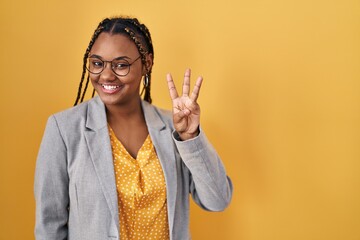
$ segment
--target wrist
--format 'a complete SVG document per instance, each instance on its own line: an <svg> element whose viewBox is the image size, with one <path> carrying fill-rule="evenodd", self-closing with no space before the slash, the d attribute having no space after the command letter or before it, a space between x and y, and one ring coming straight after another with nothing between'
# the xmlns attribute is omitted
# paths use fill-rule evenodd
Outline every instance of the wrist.
<svg viewBox="0 0 360 240"><path fill-rule="evenodd" d="M178 132L179 137L181 141L184 141L192 139L198 136L200 132L199 127L198 127L195 132L191 133L187 133L187 132L180 133Z"/></svg>

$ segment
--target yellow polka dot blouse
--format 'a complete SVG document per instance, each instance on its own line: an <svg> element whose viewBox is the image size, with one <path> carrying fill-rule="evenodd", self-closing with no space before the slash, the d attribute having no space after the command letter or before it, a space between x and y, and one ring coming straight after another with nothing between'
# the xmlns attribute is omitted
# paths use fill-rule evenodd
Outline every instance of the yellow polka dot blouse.
<svg viewBox="0 0 360 240"><path fill-rule="evenodd" d="M120 228L121 239L131 240L146 239L154 239L169 240L169 231L167 211L166 192L166 186L163 172L153 144L149 134L139 151L136 160L132 157L121 143L116 137L109 125L109 131L112 149L116 182L118 197Z"/></svg>

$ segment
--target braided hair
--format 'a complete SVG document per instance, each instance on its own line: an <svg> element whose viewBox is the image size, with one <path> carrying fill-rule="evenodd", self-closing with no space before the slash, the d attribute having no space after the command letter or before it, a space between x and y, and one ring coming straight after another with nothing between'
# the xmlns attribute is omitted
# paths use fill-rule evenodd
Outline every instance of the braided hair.
<svg viewBox="0 0 360 240"><path fill-rule="evenodd" d="M90 78L88 74L86 75L87 70L86 69L87 60L90 52L94 44L100 33L104 32L114 34L123 34L129 37L135 44L141 56L142 63L146 66L146 54L148 53L154 55L153 46L150 33L148 29L144 24L140 23L137 18L121 17L115 17L113 18L107 18L101 21L95 31L85 52L83 59L83 66L81 78L78 89L78 91L74 106L79 103L83 102L88 86ZM145 90L144 100L150 103L152 102L150 93L151 79L151 68L149 69L146 68L147 73L146 76L147 80L141 93ZM85 75L86 79L84 90L83 85L85 79ZM92 97L94 96L96 90L93 90Z"/></svg>

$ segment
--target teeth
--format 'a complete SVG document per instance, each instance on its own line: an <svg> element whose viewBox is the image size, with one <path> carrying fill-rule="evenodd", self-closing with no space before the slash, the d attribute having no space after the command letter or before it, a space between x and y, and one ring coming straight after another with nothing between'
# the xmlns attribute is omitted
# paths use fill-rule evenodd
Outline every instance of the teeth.
<svg viewBox="0 0 360 240"><path fill-rule="evenodd" d="M107 90L113 90L119 87L120 86L108 85L103 85L101 86Z"/></svg>

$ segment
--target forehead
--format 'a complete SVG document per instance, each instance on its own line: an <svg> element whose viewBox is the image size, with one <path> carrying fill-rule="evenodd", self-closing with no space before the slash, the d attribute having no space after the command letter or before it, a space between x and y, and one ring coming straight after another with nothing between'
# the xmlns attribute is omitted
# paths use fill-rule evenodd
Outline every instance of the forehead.
<svg viewBox="0 0 360 240"><path fill-rule="evenodd" d="M138 53L138 50L134 42L126 36L122 34L101 33L93 45L91 49L90 54L95 54L100 56L105 59L112 59L121 56L135 57Z"/></svg>

